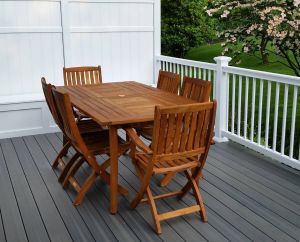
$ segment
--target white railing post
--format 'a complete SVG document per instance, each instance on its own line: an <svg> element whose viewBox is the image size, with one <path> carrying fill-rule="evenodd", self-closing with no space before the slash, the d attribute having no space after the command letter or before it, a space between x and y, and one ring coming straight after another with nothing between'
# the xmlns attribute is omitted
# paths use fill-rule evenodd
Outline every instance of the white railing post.
<svg viewBox="0 0 300 242"><path fill-rule="evenodd" d="M220 57L215 57L214 59L217 65L216 76L215 80L216 90L217 109L216 118L215 129L215 133L214 140L217 142L225 142L229 140L227 138L223 136L222 131L226 131L226 123L228 122L227 117L227 95L229 95L227 86L228 84L228 74L225 72L223 72L223 67L228 65L232 58L224 56L218 56Z"/></svg>
<svg viewBox="0 0 300 242"><path fill-rule="evenodd" d="M156 86L156 82L160 68L160 61L156 57L161 55L161 0L155 0L154 3L154 61L153 80L152 84L155 86Z"/></svg>

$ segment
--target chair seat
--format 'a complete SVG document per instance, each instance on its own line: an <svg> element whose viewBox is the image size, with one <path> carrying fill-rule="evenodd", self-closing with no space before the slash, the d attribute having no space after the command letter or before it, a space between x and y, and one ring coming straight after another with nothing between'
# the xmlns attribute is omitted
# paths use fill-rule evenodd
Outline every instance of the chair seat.
<svg viewBox="0 0 300 242"><path fill-rule="evenodd" d="M84 134L85 133L91 133L98 132L103 130L102 126L97 123L91 119L86 119L88 120L81 120L77 122L77 125L79 129L80 133Z"/></svg>
<svg viewBox="0 0 300 242"><path fill-rule="evenodd" d="M109 131L107 130L103 130L96 133L86 133L82 135L83 138L85 143L88 148L94 155L107 154L109 155L110 151L109 140ZM130 144L124 140L120 137L118 137L119 149L119 153L123 153L125 150L129 149Z"/></svg>
<svg viewBox="0 0 300 242"><path fill-rule="evenodd" d="M153 129L153 125L151 124L148 125L143 127L136 128L136 132L144 138L148 140L152 141Z"/></svg>
<svg viewBox="0 0 300 242"><path fill-rule="evenodd" d="M154 163L153 173L155 174L159 174L171 172L176 171L180 171L197 167L199 164L198 158L196 157L191 157L187 158L183 158L172 160L170 160L158 161ZM144 153L136 153L136 158L139 163L143 168L147 168L150 158L151 160L151 155L148 155Z"/></svg>

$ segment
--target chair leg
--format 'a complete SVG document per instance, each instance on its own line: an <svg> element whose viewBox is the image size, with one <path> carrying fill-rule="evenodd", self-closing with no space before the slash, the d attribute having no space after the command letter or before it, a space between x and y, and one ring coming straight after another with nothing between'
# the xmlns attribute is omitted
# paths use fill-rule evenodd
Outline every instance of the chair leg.
<svg viewBox="0 0 300 242"><path fill-rule="evenodd" d="M73 203L76 206L81 204L85 196L85 195L90 188L92 186L96 179L98 175L97 174L94 170L92 173L87 179L84 183L81 189L77 195Z"/></svg>
<svg viewBox="0 0 300 242"><path fill-rule="evenodd" d="M207 222L208 221L206 212L203 201L198 185L196 182L194 177L192 176L191 171L187 170L186 172L185 170L185 174L188 179L191 183L194 195L195 198L197 203L200 207L200 215L202 219L203 222Z"/></svg>
<svg viewBox="0 0 300 242"><path fill-rule="evenodd" d="M151 174L149 177L149 174L145 175L143 175L143 172L141 168L136 164L135 163L135 168L139 178L140 178L141 184L140 190L139 191L136 195L134 199L132 201L130 205L131 208L136 208L139 203L142 199L149 185L151 177Z"/></svg>
<svg viewBox="0 0 300 242"><path fill-rule="evenodd" d="M64 134L63 137L63 145L68 144L66 143L70 142L65 136ZM62 156L66 156L68 152L68 149L66 150L62 153Z"/></svg>
<svg viewBox="0 0 300 242"><path fill-rule="evenodd" d="M182 193L179 195L177 196L180 198L184 197L189 191L192 187L192 184L190 180L189 179L185 186L181 189ZM194 178L197 184L199 184L200 177L201 179L203 176L202 172L199 172L195 178Z"/></svg>
<svg viewBox="0 0 300 242"><path fill-rule="evenodd" d="M63 182L63 181L69 170L77 159L79 158L80 154L78 153L76 153L69 161L65 166L63 170L62 171L62 172L59 177L58 180L60 183Z"/></svg>
<svg viewBox="0 0 300 242"><path fill-rule="evenodd" d="M158 233L156 234L161 234L162 230L161 232L161 228L160 219L159 221L157 210L153 196L153 195L149 186L148 186L146 190L146 191L148 198L148 202L151 209L151 213L153 218L154 223L156 232Z"/></svg>
<svg viewBox="0 0 300 242"><path fill-rule="evenodd" d="M173 178L176 174L177 173L171 172L173 173L169 173L165 175L159 183L160 186L162 187L167 185Z"/></svg>
<svg viewBox="0 0 300 242"><path fill-rule="evenodd" d="M72 178L84 162L85 160L82 156L82 158L76 161L69 170L66 175L63 181L62 185L64 189L68 186L71 176Z"/></svg>
<svg viewBox="0 0 300 242"><path fill-rule="evenodd" d="M61 150L54 161L53 160L52 167L53 168L56 169L59 163L59 159L61 159L68 150L70 148L71 144L71 142L67 140L66 144L65 142L63 148Z"/></svg>

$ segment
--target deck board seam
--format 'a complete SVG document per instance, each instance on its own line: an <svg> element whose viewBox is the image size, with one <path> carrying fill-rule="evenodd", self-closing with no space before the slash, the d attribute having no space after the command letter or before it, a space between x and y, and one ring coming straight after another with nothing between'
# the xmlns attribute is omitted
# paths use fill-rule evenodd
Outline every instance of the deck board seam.
<svg viewBox="0 0 300 242"><path fill-rule="evenodd" d="M133 231L129 225L127 225L129 229L133 232L137 239L141 241L141 240L135 232L136 231ZM119 212L119 214L123 221L127 224L125 219ZM84 168L80 168L80 170L84 172L86 174L87 174L86 170ZM98 185L99 184L95 184L95 187L97 187L97 189L101 190ZM104 195L106 199L110 199L105 195ZM111 230L109 226L105 223L109 229ZM113 232L114 231L111 231L113 234L115 236ZM99 213L101 217L103 216ZM74 154L73 152L70 153ZM118 240L117 237L116 239ZM105 220L103 221L105 222Z"/></svg>
<svg viewBox="0 0 300 242"><path fill-rule="evenodd" d="M282 232L286 234L291 237L289 234L283 230L277 225L261 216L258 212L254 211L246 205L243 204L236 199L232 198L233 199L238 202L242 205L246 207L254 213L262 218L266 221L271 224L275 227L277 228ZM235 188L231 185L225 181L224 181L220 178L218 179L222 180L225 183L230 187L234 189L243 194L249 198L252 199L252 198L248 196L244 193L236 188ZM277 214L275 215L279 216L284 220L292 225L294 225L295 227L299 227L298 226L291 223L287 220L286 219L281 217L281 216ZM263 205L263 208L268 210L269 211L273 214L275 214L273 211L269 210L265 207ZM206 171L211 174L211 175L217 177L214 174L209 171ZM211 182L204 178L206 181L212 185L214 185ZM229 196L231 197L228 193L222 190L225 193ZM260 203L258 202L253 199L255 202ZM292 237L293 239L297 239L293 237ZM260 205L262 205L261 203Z"/></svg>
<svg viewBox="0 0 300 242"><path fill-rule="evenodd" d="M236 180L253 189L264 196L281 206L287 209L292 212L296 212L294 210L287 206L285 206L280 203L274 199L270 198L272 197L267 196L263 193L260 191L259 191L253 187L248 185L247 183L235 177L234 177L227 172L226 172L222 169L218 168L217 166L210 163L209 164L215 167L219 170L220 170ZM248 179L252 180L252 181L260 184L263 188L268 190L269 189L273 192L279 196L283 197L284 198L282 195L265 186L262 184L261 184L255 180L252 179L248 177ZM235 170L236 169L231 169L234 170L237 172L239 172ZM297 204L295 205L300 206L299 204ZM298 214L297 214L298 216L300 215Z"/></svg>
<svg viewBox="0 0 300 242"><path fill-rule="evenodd" d="M14 150L17 157L18 157L18 161L22 170L27 183L29 188L34 201L39 215L43 224L44 227L49 239L50 242L51 240L51 239L48 231L42 216L40 210L36 201L36 199L32 191L32 189L29 182L26 174L24 170L23 165L22 165L17 151L16 150L14 143L13 143L11 139L12 146Z"/></svg>
<svg viewBox="0 0 300 242"><path fill-rule="evenodd" d="M113 232L105 221L102 217L102 216L98 210L97 210L95 206L90 200L88 197L86 197L90 202L90 203L97 213L101 218L103 222L106 226L112 233L113 237L117 240L118 240L114 233ZM49 139L46 135L46 138L47 140L56 152L57 155L57 152L54 146L53 147L52 141L51 143ZM72 199L69 193L67 192L69 198L72 203ZM94 237L93 232L89 230L95 240L97 239L95 238ZM80 215L84 222L86 221L84 219L81 215L79 211L78 211ZM54 172L56 176L57 178L58 176L56 172ZM51 165L50 161L47 159L50 165ZM85 223L87 227L89 226Z"/></svg>
<svg viewBox="0 0 300 242"><path fill-rule="evenodd" d="M11 177L11 175L8 168L6 159L4 153L3 148L1 142L0 143L0 147L4 160L5 166L7 171L8 177L9 175L10 182L13 192L14 196L18 209L19 214L22 222L23 227L26 237L27 241L29 241L26 229L25 228L24 222L21 211L20 212L19 202L16 196L15 190Z"/></svg>
<svg viewBox="0 0 300 242"><path fill-rule="evenodd" d="M31 152L31 151L28 146L26 141L23 139L25 145L27 149L28 150L31 157L35 166L36 166L36 168L40 176L43 181L43 182L48 193L51 198L52 202L54 205L64 225L66 230L68 233L71 239L74 240L67 226L66 225L66 224L58 208L48 187L43 176L42 175L38 166L37 165L35 160ZM33 135L32 137L34 137Z"/></svg>
<svg viewBox="0 0 300 242"><path fill-rule="evenodd" d="M270 180L270 182L272 182L285 189L287 189L294 193L297 193L295 194L300 195L300 190L299 192L292 190L287 186L282 186L284 185L280 183L275 180ZM219 154L219 155L223 155L223 153L225 153L231 155L233 154L229 153L225 150L224 150L221 148L222 151L219 150L221 149L215 149L214 147L213 152ZM239 165L245 169L247 169L253 172L257 172L253 168L249 168L249 167L244 165L244 163L238 163ZM257 174L258 176L263 177L265 177L262 174L258 173ZM236 160L231 159L233 160L231 161L236 163ZM268 162L264 160L263 160L263 162ZM286 181L290 183L292 182L288 181ZM208 154L211 155L211 152ZM291 183L295 185L297 184ZM247 159L249 161L246 157L245 159ZM220 161L222 162L221 159ZM227 159L229 159L228 157ZM300 177L299 178L300 180Z"/></svg>
<svg viewBox="0 0 300 242"><path fill-rule="evenodd" d="M42 148L40 144L36 138L36 136L34 136L34 138L40 149L44 156L48 162L48 163L51 167L51 160L50 162L47 156ZM92 233L91 232L89 228L86 223L86 222L82 217L82 215L78 212L77 208L76 210L82 221L86 226L87 229L94 240L95 242L96 240L96 239ZM54 171L53 172L55 177L57 177ZM67 196L70 200L69 194L67 194ZM57 206L57 210L60 214L60 212L58 208ZM62 216L63 222L64 220L64 219ZM72 236L71 236L73 240L74 240ZM63 216L61 214L59 215Z"/></svg>

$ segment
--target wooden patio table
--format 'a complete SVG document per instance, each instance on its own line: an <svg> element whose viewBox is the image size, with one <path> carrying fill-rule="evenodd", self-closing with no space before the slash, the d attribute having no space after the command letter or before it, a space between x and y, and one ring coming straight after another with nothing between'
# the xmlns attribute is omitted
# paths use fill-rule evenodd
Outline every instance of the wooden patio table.
<svg viewBox="0 0 300 242"><path fill-rule="evenodd" d="M133 81L129 81L125 82L106 83L98 85L74 86L69 86L57 87L57 90L62 93L68 93L72 103L78 110L86 114L101 125L109 128L110 157L111 161L110 172L110 212L113 214L117 213L118 209L118 138L117 129L136 125L142 123L154 121L154 108L156 105L169 106L195 103L195 101L182 97Z"/></svg>

